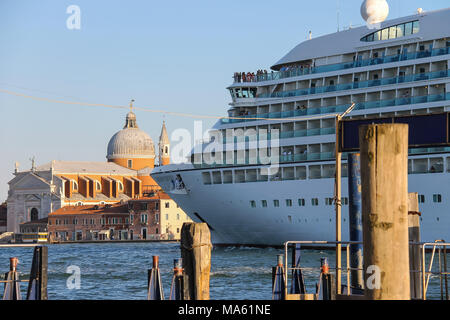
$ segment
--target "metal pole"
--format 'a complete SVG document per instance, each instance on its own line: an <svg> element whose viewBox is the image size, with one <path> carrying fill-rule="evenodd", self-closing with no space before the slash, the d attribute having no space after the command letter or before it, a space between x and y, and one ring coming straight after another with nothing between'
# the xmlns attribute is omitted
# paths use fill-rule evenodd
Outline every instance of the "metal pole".
<svg viewBox="0 0 450 320"><path fill-rule="evenodd" d="M339 126L340 116L338 115L335 122L336 134L335 152L336 164L336 178L335 185L336 191L335 200L336 222L336 243L337 241L336 250L336 286L337 294L341 294L341 267L342 263L341 252L341 198L341 154L339 150Z"/></svg>
<svg viewBox="0 0 450 320"><path fill-rule="evenodd" d="M335 130L336 134L335 147L336 170L335 181L335 199L336 221L336 243L337 241L336 250L336 293L341 295L341 269L342 265L341 248L341 239L342 241L341 232L341 166L342 154L340 153L339 138L339 121L343 118L348 114L354 109L356 104L352 103L350 107L346 111L340 115L337 115L335 119Z"/></svg>
<svg viewBox="0 0 450 320"><path fill-rule="evenodd" d="M363 238L362 231L363 227L362 220L362 215L361 184L360 154L350 154L348 158L348 170L349 212L349 240L353 242L362 242ZM363 289L363 271L362 273L363 265L363 244L350 244L350 268L352 269L351 274L351 287L356 288Z"/></svg>

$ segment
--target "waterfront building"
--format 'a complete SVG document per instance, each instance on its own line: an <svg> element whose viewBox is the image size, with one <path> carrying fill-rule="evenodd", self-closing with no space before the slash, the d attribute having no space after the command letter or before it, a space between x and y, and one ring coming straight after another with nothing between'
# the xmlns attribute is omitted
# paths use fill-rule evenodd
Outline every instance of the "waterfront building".
<svg viewBox="0 0 450 320"><path fill-rule="evenodd" d="M134 225L135 234L139 234L141 239L168 240L180 240L181 236L181 229L184 222L193 222L184 212L175 201L170 198L165 192L161 191L153 194L146 195L137 199L133 199L128 202L130 211L131 220Z"/></svg>
<svg viewBox="0 0 450 320"><path fill-rule="evenodd" d="M126 116L125 127L112 136L107 147L107 161L103 162L85 161L60 161L54 160L37 167L33 158L30 170L20 171L18 162L15 167L14 177L9 183L9 189L7 203L8 208L7 231L16 233L20 231L20 225L26 222L39 220L47 217L49 213L67 206L88 206L113 204L130 200L160 189L156 182L149 176L155 165L155 149L153 141L149 135L138 127L136 116L131 110ZM164 122L162 129L160 145L163 152L160 163L169 164L169 151L170 145Z"/></svg>
<svg viewBox="0 0 450 320"><path fill-rule="evenodd" d="M115 204L97 205L65 206L49 214L48 227L50 241L118 240L180 240L182 223L191 221L169 196L163 192L156 191L150 194L124 202Z"/></svg>
<svg viewBox="0 0 450 320"><path fill-rule="evenodd" d="M127 204L121 203L116 204L68 206L59 209L49 214L48 219L49 241L71 241L94 240L124 240L128 239L129 225L129 214Z"/></svg>

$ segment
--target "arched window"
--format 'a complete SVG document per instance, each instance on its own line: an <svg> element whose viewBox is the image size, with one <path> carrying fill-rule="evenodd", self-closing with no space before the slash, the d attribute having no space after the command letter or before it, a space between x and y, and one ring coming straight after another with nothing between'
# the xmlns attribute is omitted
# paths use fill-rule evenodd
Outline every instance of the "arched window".
<svg viewBox="0 0 450 320"><path fill-rule="evenodd" d="M74 180L72 180L72 189L75 191L79 190L78 189L78 183Z"/></svg>
<svg viewBox="0 0 450 320"><path fill-rule="evenodd" d="M30 214L30 219L31 221L35 221L39 219L39 217L38 210L36 208L32 208Z"/></svg>
<svg viewBox="0 0 450 320"><path fill-rule="evenodd" d="M101 191L101 183L100 182L96 180L95 182L96 190L97 191Z"/></svg>
<svg viewBox="0 0 450 320"><path fill-rule="evenodd" d="M123 183L120 181L118 181L118 188L120 192L123 192L124 188Z"/></svg>

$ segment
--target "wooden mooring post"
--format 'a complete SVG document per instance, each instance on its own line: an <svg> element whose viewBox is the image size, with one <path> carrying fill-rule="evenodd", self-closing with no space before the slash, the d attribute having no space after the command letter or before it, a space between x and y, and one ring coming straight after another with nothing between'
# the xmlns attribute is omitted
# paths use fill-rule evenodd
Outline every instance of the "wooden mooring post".
<svg viewBox="0 0 450 320"><path fill-rule="evenodd" d="M48 264L48 247L44 246L35 246L34 251L30 275L29 283L27 291L27 300L47 300L48 298L47 294Z"/></svg>
<svg viewBox="0 0 450 320"><path fill-rule="evenodd" d="M359 133L361 159L363 242L365 278L365 298L371 300L410 300L409 246L408 235L408 124L376 124L360 126Z"/></svg>
<svg viewBox="0 0 450 320"><path fill-rule="evenodd" d="M183 263L184 275L184 285L183 292L184 300L210 300L209 288L211 261L211 251L212 247L211 240L210 231L206 223L184 223L181 232L181 254Z"/></svg>

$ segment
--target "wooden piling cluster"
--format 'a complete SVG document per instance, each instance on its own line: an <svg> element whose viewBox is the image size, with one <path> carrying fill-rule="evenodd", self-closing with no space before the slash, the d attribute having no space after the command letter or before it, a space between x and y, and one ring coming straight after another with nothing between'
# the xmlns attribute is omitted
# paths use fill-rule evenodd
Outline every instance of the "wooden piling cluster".
<svg viewBox="0 0 450 320"><path fill-rule="evenodd" d="M27 293L26 300L47 300L47 281L48 259L48 248L45 246L35 246L29 280L19 280L19 274L17 271L19 260L15 257L10 258L10 271L5 276L6 280L1 282L5 282L3 296L3 300L23 300L20 291L20 282L28 282Z"/></svg>

